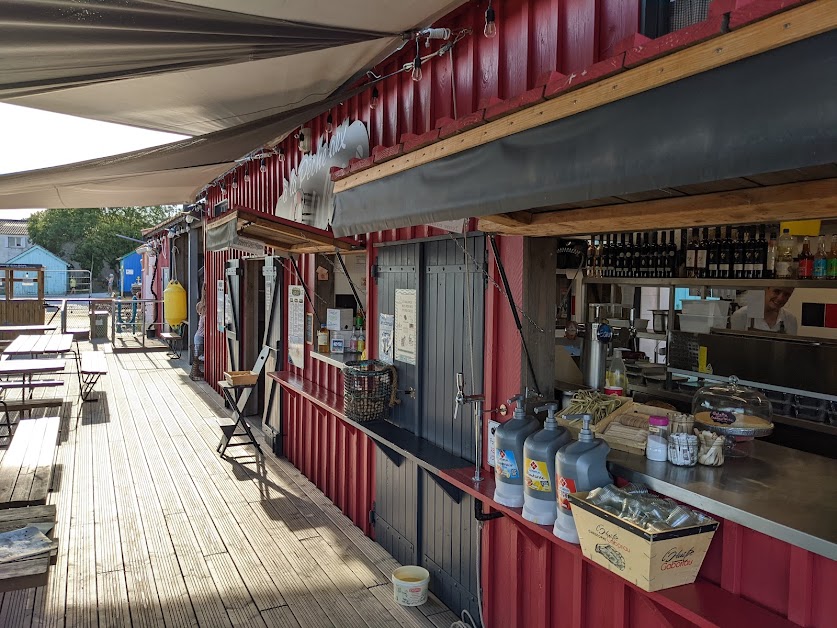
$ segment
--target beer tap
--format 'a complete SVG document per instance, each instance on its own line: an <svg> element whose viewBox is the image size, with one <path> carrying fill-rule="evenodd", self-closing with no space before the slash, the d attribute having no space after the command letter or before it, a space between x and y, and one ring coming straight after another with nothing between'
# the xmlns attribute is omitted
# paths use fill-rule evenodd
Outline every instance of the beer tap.
<svg viewBox="0 0 837 628"><path fill-rule="evenodd" d="M459 411L460 407L467 403L473 404L473 412L475 435L475 473L472 480L476 482L482 481L481 466L482 457L483 433L482 405L485 399L484 395L480 394L465 395L465 384L464 373L458 372L456 376L457 393L455 399L454 416L454 420L458 419Z"/></svg>

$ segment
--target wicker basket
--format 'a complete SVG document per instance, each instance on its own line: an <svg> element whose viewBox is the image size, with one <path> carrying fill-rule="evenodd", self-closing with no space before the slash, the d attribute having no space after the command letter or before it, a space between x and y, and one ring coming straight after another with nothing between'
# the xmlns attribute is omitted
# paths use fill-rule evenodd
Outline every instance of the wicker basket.
<svg viewBox="0 0 837 628"><path fill-rule="evenodd" d="M359 422L365 422L386 419L390 408L397 404L397 373L394 367L377 360L346 362L344 370L344 412L349 419Z"/></svg>

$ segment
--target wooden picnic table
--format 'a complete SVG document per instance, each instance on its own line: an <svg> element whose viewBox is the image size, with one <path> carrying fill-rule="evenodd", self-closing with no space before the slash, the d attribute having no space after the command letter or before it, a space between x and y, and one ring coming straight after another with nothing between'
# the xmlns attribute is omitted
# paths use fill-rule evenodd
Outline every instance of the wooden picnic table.
<svg viewBox="0 0 837 628"><path fill-rule="evenodd" d="M0 325L0 333L36 334L43 334L47 332L54 331L57 329L57 325L43 324L34 324L30 325Z"/></svg>
<svg viewBox="0 0 837 628"><path fill-rule="evenodd" d="M21 334L2 352L6 355L11 356L29 355L31 356L50 355L58 355L70 352L72 348L73 338L73 334L57 334L43 335Z"/></svg>
<svg viewBox="0 0 837 628"><path fill-rule="evenodd" d="M0 592L12 591L22 589L43 586L47 583L50 564L56 563L57 551L54 549L48 552L0 565ZM54 538L54 527L56 519L56 505L43 505L20 508L14 508L0 511L0 532L5 532L32 525L46 524L49 530L46 534L49 538Z"/></svg>

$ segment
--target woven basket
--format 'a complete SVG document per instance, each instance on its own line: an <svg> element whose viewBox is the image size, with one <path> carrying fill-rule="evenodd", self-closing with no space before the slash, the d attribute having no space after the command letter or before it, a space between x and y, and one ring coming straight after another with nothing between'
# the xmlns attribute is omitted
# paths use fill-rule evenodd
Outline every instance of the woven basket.
<svg viewBox="0 0 837 628"><path fill-rule="evenodd" d="M375 360L346 362L344 370L344 412L349 419L359 422L365 422L386 419L390 408L397 404L397 373L394 366Z"/></svg>

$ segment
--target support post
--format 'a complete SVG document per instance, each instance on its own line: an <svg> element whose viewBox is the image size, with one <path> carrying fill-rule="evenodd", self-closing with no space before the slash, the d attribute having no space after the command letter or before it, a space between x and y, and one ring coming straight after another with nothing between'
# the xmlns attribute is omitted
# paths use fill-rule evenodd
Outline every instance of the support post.
<svg viewBox="0 0 837 628"><path fill-rule="evenodd" d="M555 374L555 341L554 337L557 302L557 238L534 238L526 237L523 246L523 294L521 309L529 316L523 318L523 334L529 350L537 385L531 381L530 371L524 358L521 364L521 391L525 388L539 388L544 398L551 399L553 395Z"/></svg>

